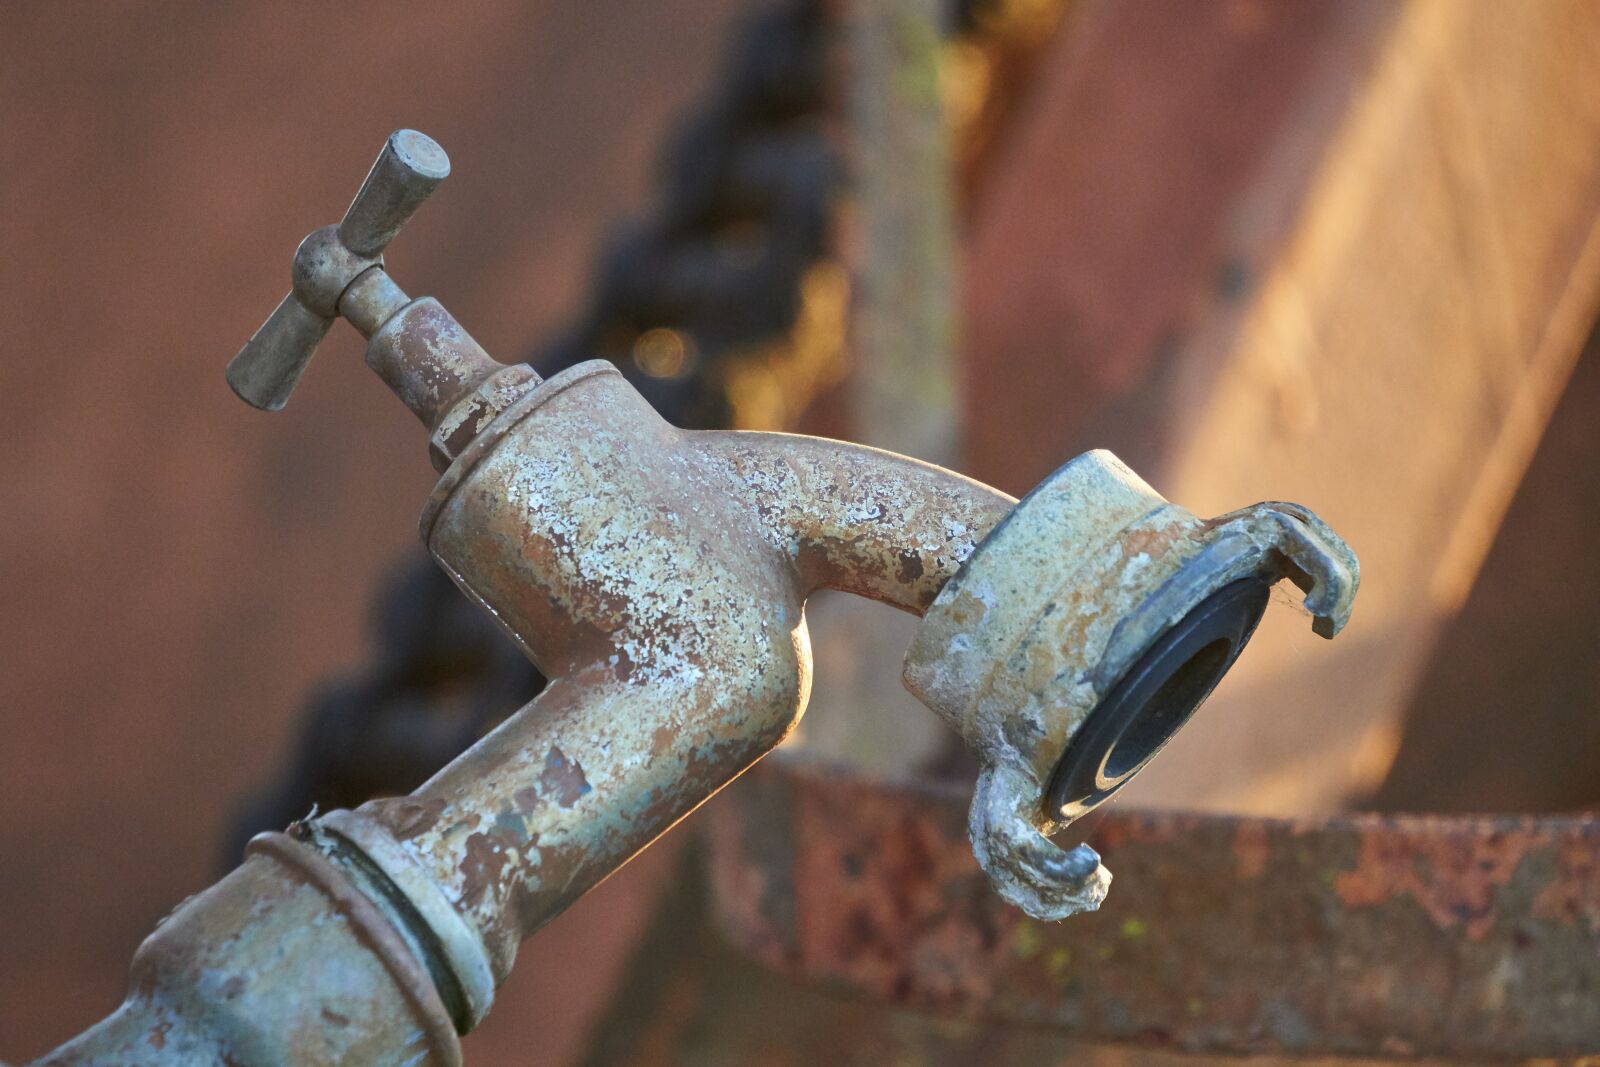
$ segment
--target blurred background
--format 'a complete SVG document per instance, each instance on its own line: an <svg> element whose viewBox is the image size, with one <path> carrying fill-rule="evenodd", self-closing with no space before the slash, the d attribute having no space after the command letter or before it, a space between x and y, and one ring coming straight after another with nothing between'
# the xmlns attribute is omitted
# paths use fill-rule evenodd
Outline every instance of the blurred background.
<svg viewBox="0 0 1600 1067"><path fill-rule="evenodd" d="M13 458L0 475L11 517L0 534L0 1054L23 1062L92 1024L121 999L130 954L163 914L235 863L243 837L326 805L409 789L540 684L418 559L414 519L433 481L423 433L362 366L357 334L337 326L286 411L263 416L231 396L221 368L282 296L295 240L338 216L389 130L411 125L447 147L455 172L387 256L408 292L436 295L491 353L546 369L610 357L676 422L848 436L944 463L1019 495L1083 448L1112 448L1167 497L1207 516L1264 499L1303 500L1362 556L1364 587L1348 632L1325 645L1286 595L1208 707L1118 802L1117 812L1184 810L1226 823L1235 845L1294 823L1302 849L1326 847L1338 907L1371 907L1350 884L1350 811L1435 813L1389 826L1386 895L1436 918L1413 950L1455 977L1393 1033L1320 1017L1220 1038L1222 1018L1275 1010L1269 988L1214 1008L1185 1000L1161 1026L1073 1008L1071 988L1021 1030L1011 986L933 997L916 930L887 940L875 971L741 941L740 858L693 842L707 825L744 826L783 773L882 800L906 782L967 774L939 726L897 687L910 622L841 602L815 606L819 685L795 752L764 765L526 944L493 1016L463 1044L469 1063L1049 1063L1288 1052L1374 1058L1423 1052L1463 1060L1600 1051L1600 836L1587 812L1600 803L1600 567L1591 554L1600 479L1600 228L1600 4L1432 0L848 0L337 5L94 4L0 5L0 422ZM1496 1002L1472 945L1538 937L1569 968L1536 994L1501 974ZM1509 917L1536 875L1554 904ZM1224 921L1182 897L1171 922ZM1024 964L1034 934L999 920ZM1106 918L1135 941L1155 919ZM1374 1019L1402 992L1366 993ZM1557 840L1549 872L1523 860ZM1103 965L1156 966L1132 949Z"/></svg>

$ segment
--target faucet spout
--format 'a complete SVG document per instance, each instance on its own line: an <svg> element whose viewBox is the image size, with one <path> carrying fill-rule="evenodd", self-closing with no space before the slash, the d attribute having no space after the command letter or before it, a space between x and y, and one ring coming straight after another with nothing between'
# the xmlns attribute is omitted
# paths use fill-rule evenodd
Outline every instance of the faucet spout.
<svg viewBox="0 0 1600 1067"><path fill-rule="evenodd" d="M705 449L725 472L730 492L749 502L770 544L790 558L806 596L823 589L853 593L921 616L986 536L1017 503L1013 497L954 472L901 455L853 443L788 434L715 431L700 435Z"/></svg>

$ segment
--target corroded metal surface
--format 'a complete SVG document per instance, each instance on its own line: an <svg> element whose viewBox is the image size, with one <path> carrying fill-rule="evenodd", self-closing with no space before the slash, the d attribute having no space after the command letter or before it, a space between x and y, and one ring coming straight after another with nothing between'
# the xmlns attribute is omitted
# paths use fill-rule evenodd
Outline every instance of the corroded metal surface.
<svg viewBox="0 0 1600 1067"><path fill-rule="evenodd" d="M1306 821L1111 811L1089 838L1121 877L1102 911L1059 924L1032 921L993 898L966 845L964 790L940 784L870 782L786 756L768 761L741 785L741 804L713 808L715 910L722 930L741 948L779 970L899 1004L994 1022L1050 1025L1084 1038L1128 1039L1184 1050L1478 1058L1571 1056L1600 1052L1600 821L1587 818L1343 817Z"/></svg>
<svg viewBox="0 0 1600 1067"><path fill-rule="evenodd" d="M920 611L1010 505L1010 498L937 468L856 446L775 435L684 434L662 421L612 367L581 364L528 392L470 445L441 482L423 522L429 546L466 592L491 612L554 682L538 699L411 797L374 802L362 808L426 868L480 934L498 980L508 973L519 942L782 740L798 719L809 687L809 651L801 609L806 596L821 587L844 588Z"/></svg>
<svg viewBox="0 0 1600 1067"><path fill-rule="evenodd" d="M115 1067L180 1064L229 1064L241 1067L399 1063L448 1067L461 1063L455 1027L430 978L390 919L340 868L316 850L281 834L258 837L245 864L211 889L185 902L146 940L135 957L130 995L117 1012L41 1061L41 1065Z"/></svg>
<svg viewBox="0 0 1600 1067"><path fill-rule="evenodd" d="M968 825L973 849L1000 894L1038 919L1058 919L1099 905L1111 877L1086 845L1064 852L1047 839L1110 795L1122 783L1108 784L1093 801L1062 807L1044 798L1067 746L1144 651L1214 593L1243 578L1257 578L1268 584L1290 577L1305 593L1315 632L1331 639L1346 623L1359 582L1359 565L1350 550L1315 516L1295 505L1263 504L1205 522L1167 501L1109 452L1096 451L1070 461L1026 497L989 536L928 610L905 661L906 686L957 731L982 764ZM1237 657L1248 630L1224 649ZM1163 729L1173 733L1184 721L1178 717ZM1147 706L1135 715L1161 715Z"/></svg>
<svg viewBox="0 0 1600 1067"><path fill-rule="evenodd" d="M430 430L439 426L490 377L509 371L486 353L458 322L434 299L426 297L408 302L396 311L370 335L365 362ZM538 382L538 375L524 367L520 381L524 385ZM451 426L466 422L475 430L480 425L477 419L457 418ZM448 452L435 461L442 471L454 454ZM457 451L467 442L459 441Z"/></svg>
<svg viewBox="0 0 1600 1067"><path fill-rule="evenodd" d="M625 982L611 998L606 1013L590 1030L590 1046L579 1062L585 1067L819 1067L1194 1067L1170 1055L1168 1062L1099 1058L1082 1045L1042 1028L1008 1026L890 1007L869 998L833 995L825 986L793 980L755 962L724 942L706 916L702 863L688 861L665 894L656 915L633 956ZM736 795L715 803L737 803Z"/></svg>

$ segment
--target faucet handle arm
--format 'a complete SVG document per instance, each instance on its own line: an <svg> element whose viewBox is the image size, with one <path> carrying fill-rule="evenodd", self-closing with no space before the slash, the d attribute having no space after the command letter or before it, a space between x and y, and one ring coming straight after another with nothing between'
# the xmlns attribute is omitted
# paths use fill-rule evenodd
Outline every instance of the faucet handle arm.
<svg viewBox="0 0 1600 1067"><path fill-rule="evenodd" d="M314 314L292 291L282 301L229 364L226 371L226 380L235 393L248 404L259 409L271 411L281 410L306 368L316 348L332 326L333 320Z"/></svg>
<svg viewBox="0 0 1600 1067"><path fill-rule="evenodd" d="M431 138L415 130L403 129L391 134L339 225L338 234L342 244L357 256L377 258L421 205L450 173L448 154Z"/></svg>

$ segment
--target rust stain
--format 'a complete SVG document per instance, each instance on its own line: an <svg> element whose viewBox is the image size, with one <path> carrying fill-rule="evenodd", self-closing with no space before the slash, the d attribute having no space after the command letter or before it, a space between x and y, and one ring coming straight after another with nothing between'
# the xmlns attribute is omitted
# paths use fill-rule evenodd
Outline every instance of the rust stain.
<svg viewBox="0 0 1600 1067"><path fill-rule="evenodd" d="M1184 533L1183 527L1177 523L1163 527L1136 529L1129 531L1119 539L1124 559L1144 555L1154 558L1165 554Z"/></svg>
<svg viewBox="0 0 1600 1067"><path fill-rule="evenodd" d="M901 554L901 562L898 571L898 578L901 583L909 585L914 583L923 576L925 568L922 558L918 553L904 550Z"/></svg>
<svg viewBox="0 0 1600 1067"><path fill-rule="evenodd" d="M592 788L586 777L580 764L568 760L559 747L553 745L546 754L543 772L540 777L541 786L563 808L570 808L582 797L591 792Z"/></svg>
<svg viewBox="0 0 1600 1067"><path fill-rule="evenodd" d="M1407 838L1376 827L1360 835L1360 851L1353 868L1336 874L1331 887L1342 902L1349 907L1371 907L1402 897L1411 897L1440 929L1459 929L1470 939L1482 939L1497 920L1496 894L1512 878L1525 854L1536 844L1524 834L1500 833L1472 840L1448 836Z"/></svg>
<svg viewBox="0 0 1600 1067"><path fill-rule="evenodd" d="M462 903L469 907L478 905L500 880L501 872L509 858L504 847L495 835L478 832L468 837L460 864L462 879Z"/></svg>
<svg viewBox="0 0 1600 1067"><path fill-rule="evenodd" d="M433 829L449 804L441 797L422 797L412 796L388 801L386 805L386 823L398 840L408 840Z"/></svg>
<svg viewBox="0 0 1600 1067"><path fill-rule="evenodd" d="M513 793L513 801L517 811L523 815L530 815L543 806L544 798L540 790L533 787L525 787Z"/></svg>
<svg viewBox="0 0 1600 1067"><path fill-rule="evenodd" d="M1089 839L1115 867L1121 888L1100 912L1059 924L1031 922L990 893L965 841L968 799L954 783L877 781L791 756L765 762L744 779L745 803L711 811L713 909L722 932L736 947L781 972L845 992L965 1016L990 1027L1051 1025L1081 1040L1126 1040L1223 1055L1267 1053L1385 1058L1400 1054L1458 1060L1568 1058L1590 1048L1600 1028L1600 1002L1564 992L1600 987L1600 827L1596 820L1341 816L1293 821L1216 815L1107 811ZM765 825L775 805L794 813L795 831L775 839Z"/></svg>

